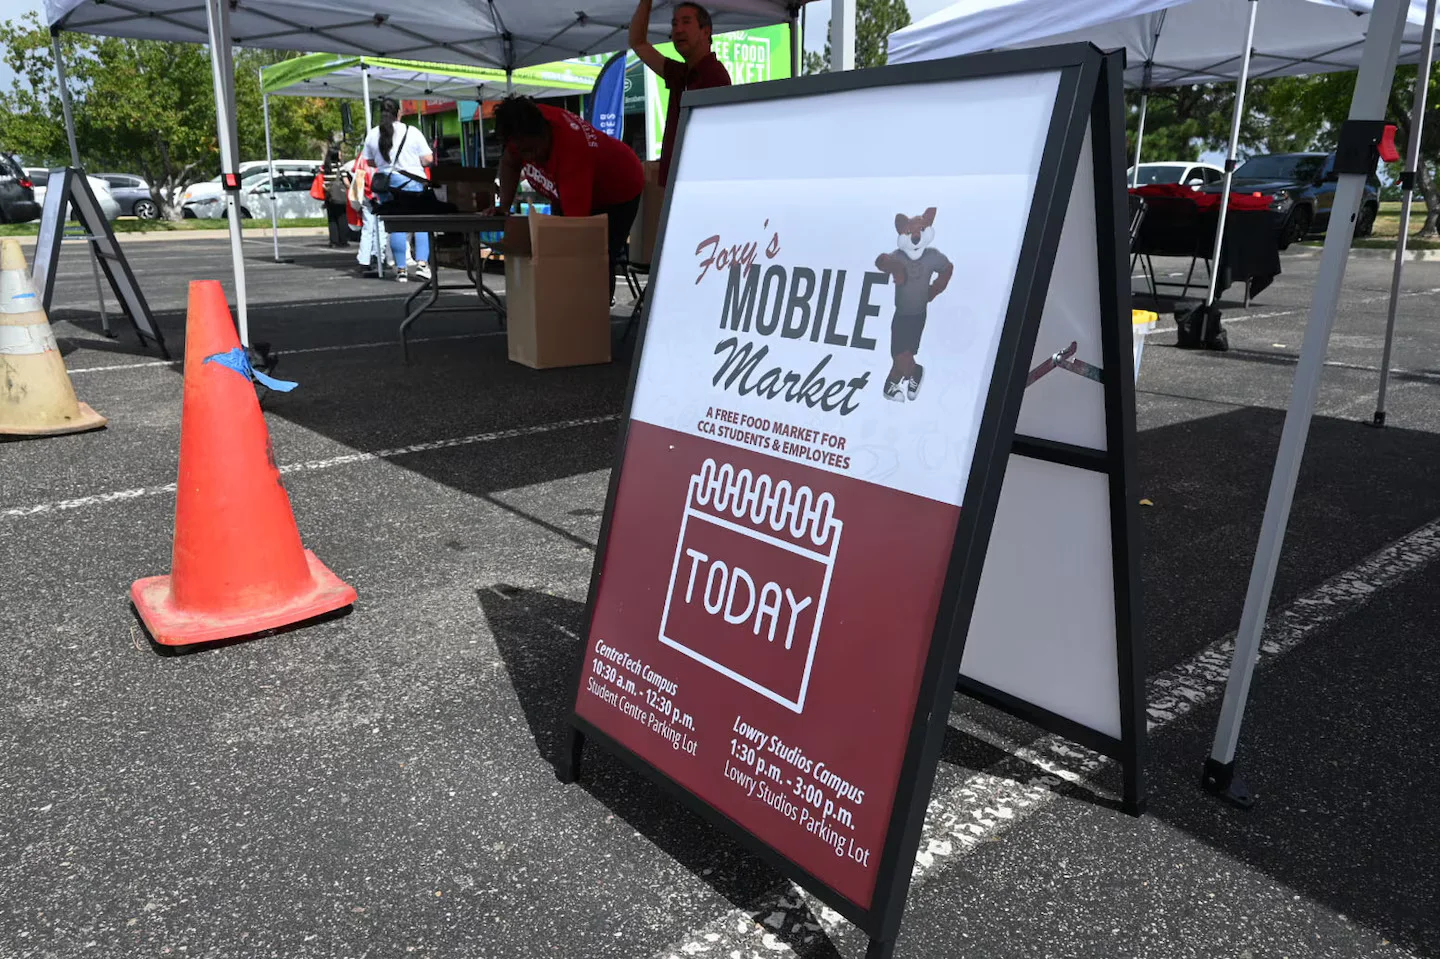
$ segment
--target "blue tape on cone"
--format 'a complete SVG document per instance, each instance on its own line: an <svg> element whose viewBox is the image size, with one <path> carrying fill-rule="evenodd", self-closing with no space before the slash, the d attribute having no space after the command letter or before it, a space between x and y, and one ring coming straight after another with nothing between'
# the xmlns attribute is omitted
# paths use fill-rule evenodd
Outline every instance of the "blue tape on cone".
<svg viewBox="0 0 1440 959"><path fill-rule="evenodd" d="M212 355L205 358L204 363L215 362L240 374L274 391L281 392L290 392L298 386L298 382L280 380L254 369L250 362L248 352L242 348L235 348L229 351Z"/></svg>

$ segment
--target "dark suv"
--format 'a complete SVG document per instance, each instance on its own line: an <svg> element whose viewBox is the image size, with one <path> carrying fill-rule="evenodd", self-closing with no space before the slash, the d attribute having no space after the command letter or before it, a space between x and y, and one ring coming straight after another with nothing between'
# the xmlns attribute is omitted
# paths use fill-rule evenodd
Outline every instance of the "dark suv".
<svg viewBox="0 0 1440 959"><path fill-rule="evenodd" d="M1335 155L1322 153L1263 154L1248 159L1235 170L1232 182L1232 192L1273 194L1275 198L1270 209L1283 218L1280 239L1280 250L1310 235L1325 234L1335 198L1337 178L1333 170ZM1367 182L1355 230L1355 237L1370 236L1379 208L1379 182L1372 172ZM1218 186L1208 192L1219 192Z"/></svg>
<svg viewBox="0 0 1440 959"><path fill-rule="evenodd" d="M23 223L39 218L41 211L39 205L35 202L32 183L18 162L11 156L0 153L0 223Z"/></svg>

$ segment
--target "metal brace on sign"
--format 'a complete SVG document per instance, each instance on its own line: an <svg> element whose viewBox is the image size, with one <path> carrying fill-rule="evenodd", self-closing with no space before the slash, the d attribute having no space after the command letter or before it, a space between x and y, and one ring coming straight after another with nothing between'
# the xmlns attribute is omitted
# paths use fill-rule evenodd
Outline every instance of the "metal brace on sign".
<svg viewBox="0 0 1440 959"><path fill-rule="evenodd" d="M1073 341L1068 347L1051 355L1028 374L1026 382L1027 388L1042 378L1052 370L1058 368L1080 375L1099 383L1103 383L1103 370L1099 367L1073 358L1078 346L1077 342Z"/></svg>

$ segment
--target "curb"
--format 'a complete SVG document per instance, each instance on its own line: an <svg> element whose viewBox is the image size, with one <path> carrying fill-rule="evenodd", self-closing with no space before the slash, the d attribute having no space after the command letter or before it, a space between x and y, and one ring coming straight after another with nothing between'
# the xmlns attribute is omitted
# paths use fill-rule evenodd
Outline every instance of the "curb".
<svg viewBox="0 0 1440 959"><path fill-rule="evenodd" d="M228 229L211 230L187 230L122 233L115 233L117 241L123 244L198 239L202 240L229 239ZM297 227L293 228L283 228L278 231L282 241L287 237L316 237L329 235L326 227ZM243 232L243 240L271 240L273 230L265 227ZM12 237L22 244L33 246L37 240L37 236Z"/></svg>
<svg viewBox="0 0 1440 959"><path fill-rule="evenodd" d="M1350 258L1395 260L1395 249L1352 248L1349 253ZM1417 262L1440 261L1440 249L1422 250L1406 249L1405 262ZM1292 258L1319 258L1323 248L1315 247L1301 251L1293 249L1282 253L1281 257Z"/></svg>

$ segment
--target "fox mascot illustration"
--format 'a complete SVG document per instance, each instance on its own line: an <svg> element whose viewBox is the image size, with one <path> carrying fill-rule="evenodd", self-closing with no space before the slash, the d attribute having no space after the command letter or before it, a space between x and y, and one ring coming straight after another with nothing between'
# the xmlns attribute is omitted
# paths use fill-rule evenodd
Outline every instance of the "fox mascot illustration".
<svg viewBox="0 0 1440 959"><path fill-rule="evenodd" d="M879 255L875 261L877 269L889 274L895 282L895 306L891 329L892 365L882 387L886 398L899 403L916 399L925 369L915 361L926 323L928 304L945 290L953 275L953 264L945 255L932 247L936 209L932 207L916 218L897 213L895 220L898 246L893 252Z"/></svg>

